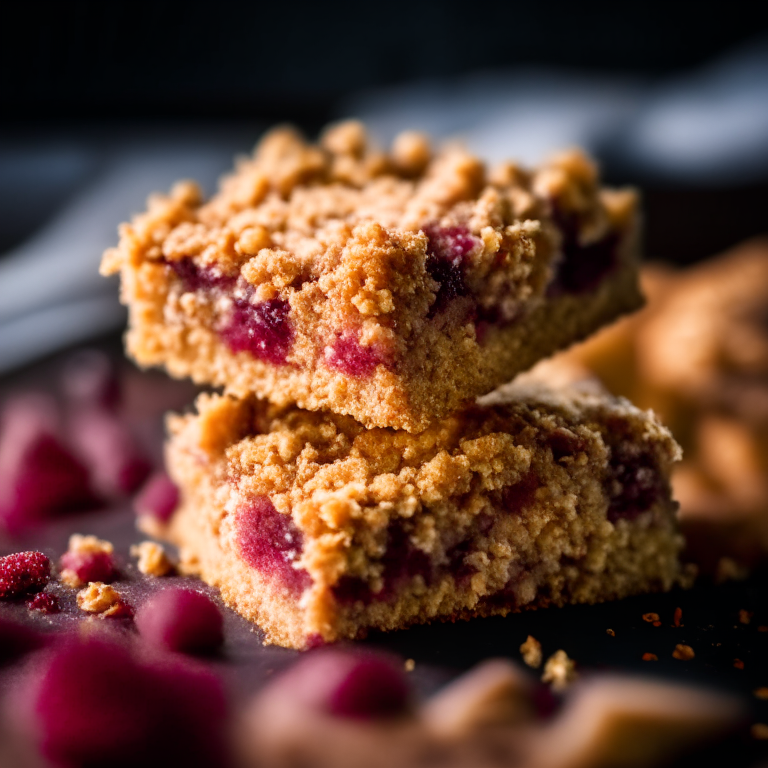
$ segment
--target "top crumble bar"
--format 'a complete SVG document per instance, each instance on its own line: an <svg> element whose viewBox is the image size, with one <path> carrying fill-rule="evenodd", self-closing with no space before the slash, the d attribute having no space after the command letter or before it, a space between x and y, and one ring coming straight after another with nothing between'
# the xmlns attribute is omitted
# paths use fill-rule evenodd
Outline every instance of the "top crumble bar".
<svg viewBox="0 0 768 768"><path fill-rule="evenodd" d="M594 164L579 151L567 151L532 171L507 162L491 169L457 144L433 152L425 135L401 133L387 154L372 147L360 122L332 125L314 146L288 127L271 131L205 203L196 184L181 181L168 196L150 196L148 210L120 228L120 244L103 255L102 274L122 274L122 301L131 308L127 350L141 366L164 364L170 374L224 387L238 396L254 393L277 403L351 415L367 427L392 427L417 432L460 407L642 303L637 280L637 203L633 191L601 189Z"/></svg>

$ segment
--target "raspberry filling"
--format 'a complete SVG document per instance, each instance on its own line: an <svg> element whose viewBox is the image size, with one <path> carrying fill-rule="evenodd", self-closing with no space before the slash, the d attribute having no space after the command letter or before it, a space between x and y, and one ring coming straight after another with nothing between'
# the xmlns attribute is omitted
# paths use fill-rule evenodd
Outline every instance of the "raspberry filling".
<svg viewBox="0 0 768 768"><path fill-rule="evenodd" d="M467 256L479 242L466 228L461 226L443 227L433 224L424 226L424 231L428 238L426 268L431 277L440 285L435 301L430 310L430 318L441 312L456 298L466 296L468 292L464 278Z"/></svg>
<svg viewBox="0 0 768 768"><path fill-rule="evenodd" d="M289 321L290 305L285 299L273 299L256 303L252 301L254 289L238 277L226 276L211 267L200 267L190 258L168 262L187 292L198 291L230 296L237 288L238 295L233 298L231 311L224 317L218 328L219 335L232 352L246 351L258 359L276 365L285 364L294 340L294 333Z"/></svg>
<svg viewBox="0 0 768 768"><path fill-rule="evenodd" d="M555 274L547 289L548 296L557 296L565 294L581 294L595 290L599 285L618 265L619 232L610 232L601 239L588 245L582 245L579 240L579 228L575 216L561 212L555 207L554 218L561 230L563 239L562 246L562 258L557 266Z"/></svg>
<svg viewBox="0 0 768 768"><path fill-rule="evenodd" d="M661 476L657 469L653 454L627 442L611 446L611 456L609 464L609 479L607 487L609 499L608 519L612 522L622 519L633 520L648 510L666 493Z"/></svg>
<svg viewBox="0 0 768 768"><path fill-rule="evenodd" d="M28 551L8 555L0 558L0 599L20 597L25 594L42 590L50 579L51 565L49 558L39 551Z"/></svg>
<svg viewBox="0 0 768 768"><path fill-rule="evenodd" d="M325 349L325 361L329 367L347 375L358 378L368 378L380 363L384 363L383 357L374 346L362 346L355 334L348 333L340 336L334 343Z"/></svg>
<svg viewBox="0 0 768 768"><path fill-rule="evenodd" d="M293 567L303 550L303 537L290 515L279 513L267 497L256 497L247 504L243 505L237 510L235 520L236 537L241 557L252 567L265 574L295 595L300 594L310 586L311 578L306 571Z"/></svg>

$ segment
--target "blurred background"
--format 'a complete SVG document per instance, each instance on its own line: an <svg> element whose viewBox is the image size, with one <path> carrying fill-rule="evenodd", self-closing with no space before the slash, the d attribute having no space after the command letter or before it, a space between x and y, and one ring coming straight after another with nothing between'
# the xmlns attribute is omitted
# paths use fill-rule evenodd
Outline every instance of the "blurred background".
<svg viewBox="0 0 768 768"><path fill-rule="evenodd" d="M116 287L95 275L101 249L116 242L116 223L142 208L146 195L182 177L198 178L209 193L236 153L248 152L266 126L290 120L312 135L327 121L349 116L366 118L378 140L387 141L399 128L424 128L440 137L459 135L490 161L511 155L532 163L553 149L578 142L597 155L608 182L639 184L645 196L647 254L679 263L696 261L768 229L768 25L757 4L740 1L704 6L685 3L522 3L410 2L395 0L386 4L282 2L224 3L23 3L4 7L0 49L4 117L0 129L0 369L6 372L66 345L120 328L125 318L115 301Z"/></svg>

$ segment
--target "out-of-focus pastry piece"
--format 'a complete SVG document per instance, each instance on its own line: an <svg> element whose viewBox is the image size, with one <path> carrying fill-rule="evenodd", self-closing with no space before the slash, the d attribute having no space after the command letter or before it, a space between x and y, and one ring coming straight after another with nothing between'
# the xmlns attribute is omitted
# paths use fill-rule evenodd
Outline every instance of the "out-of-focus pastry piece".
<svg viewBox="0 0 768 768"><path fill-rule="evenodd" d="M649 303L643 311L618 323L549 363L570 371L573 378L584 379L585 370L595 374L612 393L628 397L641 408L653 408L683 446L684 458L672 477L675 494L681 505L680 516L690 555L704 571L718 578L735 577L768 556L768 317L768 239L754 239L692 268L680 269L650 264L643 269L642 285Z"/></svg>

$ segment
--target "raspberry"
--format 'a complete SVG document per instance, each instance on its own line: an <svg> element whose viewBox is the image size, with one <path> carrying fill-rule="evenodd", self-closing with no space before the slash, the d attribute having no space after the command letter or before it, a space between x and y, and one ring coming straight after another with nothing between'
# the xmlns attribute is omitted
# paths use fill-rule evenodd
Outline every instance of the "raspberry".
<svg viewBox="0 0 768 768"><path fill-rule="evenodd" d="M347 375L359 378L365 378L370 376L382 361L374 348L361 345L354 335L346 334L341 336L330 346L326 349L325 359L328 366Z"/></svg>
<svg viewBox="0 0 768 768"><path fill-rule="evenodd" d="M179 493L177 488L165 472L158 472L150 477L134 500L134 508L138 516L148 515L156 518L162 522L166 522L175 510L179 501Z"/></svg>
<svg viewBox="0 0 768 768"><path fill-rule="evenodd" d="M215 603L202 593L190 589L172 588L157 592L145 602L137 612L135 622L141 636L152 645L163 647L169 650L192 653L204 653L216 650L223 643L223 622L221 613Z"/></svg>
<svg viewBox="0 0 768 768"><path fill-rule="evenodd" d="M72 581L71 586L77 586L91 582L103 582L108 583L116 578L117 573L112 552L100 551L73 552L68 550L60 559L60 567L68 572L66 582Z"/></svg>
<svg viewBox="0 0 768 768"><path fill-rule="evenodd" d="M43 589L50 579L51 565L49 558L39 551L27 551L0 557L0 599L17 597L29 592L37 591Z"/></svg>
<svg viewBox="0 0 768 768"><path fill-rule="evenodd" d="M59 602L55 595L45 592L40 592L31 597L27 602L27 606L30 610L34 610L46 614L58 613L60 609Z"/></svg>

